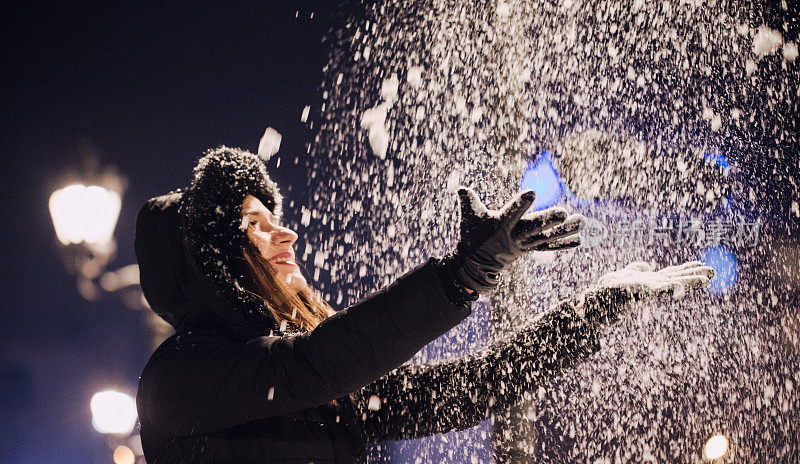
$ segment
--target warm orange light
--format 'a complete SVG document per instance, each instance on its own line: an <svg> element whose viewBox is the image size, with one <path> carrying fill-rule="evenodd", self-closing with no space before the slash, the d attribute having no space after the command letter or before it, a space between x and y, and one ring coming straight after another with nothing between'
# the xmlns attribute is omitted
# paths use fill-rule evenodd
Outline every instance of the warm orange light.
<svg viewBox="0 0 800 464"><path fill-rule="evenodd" d="M113 455L113 459L115 464L135 464L135 456L133 451L126 446L122 445L116 448Z"/></svg>

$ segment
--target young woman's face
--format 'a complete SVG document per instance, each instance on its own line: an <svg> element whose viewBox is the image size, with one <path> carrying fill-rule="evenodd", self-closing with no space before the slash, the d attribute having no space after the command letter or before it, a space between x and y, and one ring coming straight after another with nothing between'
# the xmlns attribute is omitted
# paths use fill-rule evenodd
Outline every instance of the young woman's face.
<svg viewBox="0 0 800 464"><path fill-rule="evenodd" d="M298 237L294 231L281 225L268 208L258 199L251 195L247 195L242 204L243 223L247 226L249 237L256 245L264 259L268 260L278 273L278 277L283 279L289 285L296 288L301 288L307 284L296 263L293 246Z"/></svg>

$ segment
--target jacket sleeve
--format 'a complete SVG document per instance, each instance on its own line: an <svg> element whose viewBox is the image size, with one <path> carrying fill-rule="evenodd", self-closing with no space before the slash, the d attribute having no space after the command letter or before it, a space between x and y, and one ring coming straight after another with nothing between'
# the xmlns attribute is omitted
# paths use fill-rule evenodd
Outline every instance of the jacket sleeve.
<svg viewBox="0 0 800 464"><path fill-rule="evenodd" d="M404 365L361 390L355 399L357 416L362 418L368 440L373 442L413 438L472 427L493 413L516 402L522 394L557 374L564 368L600 349L597 328L587 322L571 302L563 302L541 316L529 326L516 334L512 339L496 343L481 352L458 360L432 365Z"/></svg>
<svg viewBox="0 0 800 464"><path fill-rule="evenodd" d="M143 431L147 428L151 439L157 441L173 437L212 432L259 419L314 407L354 392L405 362L426 344L456 325L471 313L469 305L452 303L443 291L433 258L399 278L396 282L329 318L310 333L281 336L263 336L239 344L212 333L173 336L173 342L156 351L142 374L137 400Z"/></svg>

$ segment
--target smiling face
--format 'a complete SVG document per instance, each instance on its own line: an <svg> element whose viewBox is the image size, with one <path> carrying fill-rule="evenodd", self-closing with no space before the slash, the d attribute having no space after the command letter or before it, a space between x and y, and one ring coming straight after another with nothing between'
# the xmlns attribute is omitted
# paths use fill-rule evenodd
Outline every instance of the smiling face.
<svg viewBox="0 0 800 464"><path fill-rule="evenodd" d="M281 225L269 209L257 198L248 194L242 202L242 226L247 228L250 239L255 244L263 258L276 270L278 277L292 287L300 289L305 288L307 284L296 263L293 246L298 237L294 231Z"/></svg>

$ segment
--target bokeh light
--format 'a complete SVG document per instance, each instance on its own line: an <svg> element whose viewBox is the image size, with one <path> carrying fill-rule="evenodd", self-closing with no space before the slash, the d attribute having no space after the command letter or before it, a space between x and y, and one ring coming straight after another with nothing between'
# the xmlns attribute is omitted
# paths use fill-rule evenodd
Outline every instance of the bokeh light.
<svg viewBox="0 0 800 464"><path fill-rule="evenodd" d="M709 284L708 291L713 294L718 295L723 294L733 286L738 277L738 261L735 254L729 249L724 246L719 245L704 249L700 254L698 259L715 270L716 274Z"/></svg>
<svg viewBox="0 0 800 464"><path fill-rule="evenodd" d="M712 163L720 167L725 168L729 167L728 161L725 156L717 153L704 153L704 159L708 162Z"/></svg>
<svg viewBox="0 0 800 464"><path fill-rule="evenodd" d="M116 447L114 451L113 458L115 464L135 464L136 458L134 453L129 447L122 445Z"/></svg>
<svg viewBox="0 0 800 464"><path fill-rule="evenodd" d="M522 190L533 189L536 193L536 198L532 210L541 210L553 206L561 199L562 193L562 188L561 183L555 170L552 165L551 154L544 152L539 155L534 162L529 163L521 181L520 186Z"/></svg>
<svg viewBox="0 0 800 464"><path fill-rule="evenodd" d="M711 437L706 443L703 450L703 454L705 458L710 460L719 458L725 455L728 449L728 439L723 435L718 434Z"/></svg>
<svg viewBox="0 0 800 464"><path fill-rule="evenodd" d="M107 390L96 393L92 398L90 405L93 417L92 422L94 427L98 432L106 434L129 434L133 429L137 419L137 412L134 399L130 395L112 390Z"/></svg>
<svg viewBox="0 0 800 464"><path fill-rule="evenodd" d="M103 243L111 239L121 208L121 199L118 193L99 186L85 186L81 184L75 184L56 191L50 196L49 207L57 237L61 243L66 244L86 242L90 244Z"/></svg>

